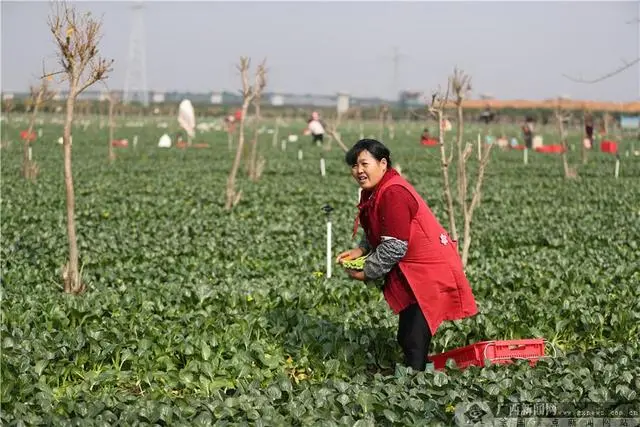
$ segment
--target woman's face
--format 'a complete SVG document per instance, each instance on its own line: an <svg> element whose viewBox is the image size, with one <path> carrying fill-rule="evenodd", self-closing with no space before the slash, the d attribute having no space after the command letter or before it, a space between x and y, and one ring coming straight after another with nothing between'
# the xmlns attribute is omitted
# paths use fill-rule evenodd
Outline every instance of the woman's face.
<svg viewBox="0 0 640 427"><path fill-rule="evenodd" d="M363 150L358 156L356 164L352 166L351 172L353 177L363 190L370 190L376 187L376 186L382 178L387 169L387 160L383 159L379 161L367 150Z"/></svg>

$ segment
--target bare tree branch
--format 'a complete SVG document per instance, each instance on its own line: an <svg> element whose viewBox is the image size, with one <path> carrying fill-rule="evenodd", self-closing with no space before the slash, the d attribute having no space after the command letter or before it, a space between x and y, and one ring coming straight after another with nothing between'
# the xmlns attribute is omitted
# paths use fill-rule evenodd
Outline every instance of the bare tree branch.
<svg viewBox="0 0 640 427"><path fill-rule="evenodd" d="M335 122L325 121L326 129L327 132L330 137L333 138L343 151L346 152L348 151L348 147L344 143L338 130L342 118L342 114L338 112Z"/></svg>
<svg viewBox="0 0 640 427"><path fill-rule="evenodd" d="M580 83L591 84L597 83L619 74L635 65L635 64L640 62L640 58L637 58L630 62L626 62L618 68L612 71L594 79L590 80L580 78L572 77L566 74L563 74L564 77L574 82Z"/></svg>
<svg viewBox="0 0 640 427"><path fill-rule="evenodd" d="M255 182L259 180L262 168L264 167L264 160L262 157L259 163L258 161L257 154L257 146L259 134L259 127L261 120L261 115L260 104L263 90L266 86L267 82L266 77L266 57L258 68L256 73L254 87L254 96L252 102L255 111L254 130L254 134L251 143L251 152L249 160L248 174L250 179ZM262 164L260 168L258 163Z"/></svg>
<svg viewBox="0 0 640 427"><path fill-rule="evenodd" d="M451 163L451 158L447 158L445 146L444 130L443 125L444 109L448 100L449 92L449 84L446 93L442 97L440 89L432 94L431 102L428 108L429 113L435 116L439 125L439 140L441 167L443 178L443 194L445 203L445 207L449 222L449 229L451 237L455 241L459 240L456 227L452 193L450 185L448 169Z"/></svg>
<svg viewBox="0 0 640 427"><path fill-rule="evenodd" d="M240 72L242 84L242 93L243 99L239 129L238 141L235 158L229 176L227 180L225 210L231 210L240 200L242 195L242 191L237 191L235 188L236 177L242 157L245 135L244 129L246 115L250 104L261 94L262 90L266 85L266 70L265 65L266 59L258 66L255 77L255 82L253 86L249 84L249 76L250 58L242 56L238 68Z"/></svg>

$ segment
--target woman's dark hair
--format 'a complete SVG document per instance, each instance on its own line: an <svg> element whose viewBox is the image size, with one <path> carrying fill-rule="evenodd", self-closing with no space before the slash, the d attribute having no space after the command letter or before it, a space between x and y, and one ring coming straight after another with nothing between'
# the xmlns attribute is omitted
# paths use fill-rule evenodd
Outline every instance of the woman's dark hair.
<svg viewBox="0 0 640 427"><path fill-rule="evenodd" d="M392 162L390 156L391 154L389 149L381 142L374 139L360 139L345 155L345 162L350 166L356 165L358 157L362 151L368 151L376 160L380 161L386 158L388 167L392 167Z"/></svg>

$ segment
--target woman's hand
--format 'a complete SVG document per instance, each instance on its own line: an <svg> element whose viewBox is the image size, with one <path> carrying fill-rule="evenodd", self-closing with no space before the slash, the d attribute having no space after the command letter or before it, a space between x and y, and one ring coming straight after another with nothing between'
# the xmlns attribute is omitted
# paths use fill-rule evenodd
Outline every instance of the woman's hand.
<svg viewBox="0 0 640 427"><path fill-rule="evenodd" d="M365 281L366 279L365 275L363 271L353 270L346 270L347 274L351 277L350 278L361 281Z"/></svg>
<svg viewBox="0 0 640 427"><path fill-rule="evenodd" d="M364 255L364 249L359 247L359 248L352 249L347 251L340 253L336 259L337 263L341 264L345 261L356 259Z"/></svg>

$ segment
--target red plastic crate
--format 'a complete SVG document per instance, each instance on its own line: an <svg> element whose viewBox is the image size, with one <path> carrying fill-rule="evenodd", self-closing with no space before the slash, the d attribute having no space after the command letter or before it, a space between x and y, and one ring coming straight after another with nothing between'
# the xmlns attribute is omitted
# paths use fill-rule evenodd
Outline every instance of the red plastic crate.
<svg viewBox="0 0 640 427"><path fill-rule="evenodd" d="M550 145L540 146L535 149L537 152L544 153L560 153L564 152L564 147L561 145L558 144L554 145Z"/></svg>
<svg viewBox="0 0 640 427"><path fill-rule="evenodd" d="M421 139L421 144L427 146L435 146L439 145L439 141L434 139Z"/></svg>
<svg viewBox="0 0 640 427"><path fill-rule="evenodd" d="M447 359L454 359L459 369L463 369L469 366L484 366L484 360L489 359L491 363L500 364L508 364L513 362L513 360L524 359L529 360L531 366L534 366L536 361L541 358L545 357L545 339L526 339L499 341L487 341L475 343L471 345L456 349L446 352L428 356L433 363L436 370L443 370L446 366Z"/></svg>
<svg viewBox="0 0 640 427"><path fill-rule="evenodd" d="M611 153L615 154L618 150L617 142L608 140L605 140L601 142L600 147L602 152Z"/></svg>

